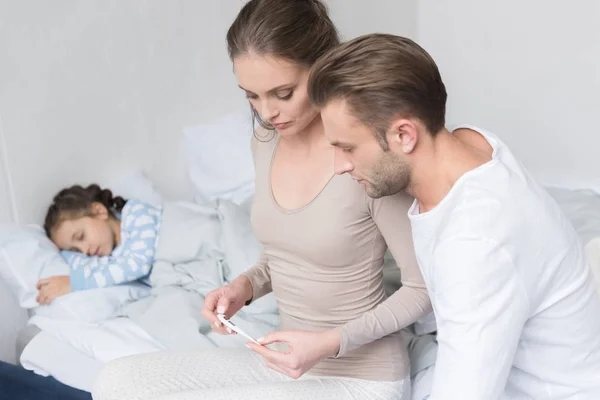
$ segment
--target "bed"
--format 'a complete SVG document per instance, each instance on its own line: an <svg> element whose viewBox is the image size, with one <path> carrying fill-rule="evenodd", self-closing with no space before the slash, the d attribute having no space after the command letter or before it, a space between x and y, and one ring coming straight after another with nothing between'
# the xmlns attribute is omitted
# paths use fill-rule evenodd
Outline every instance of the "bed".
<svg viewBox="0 0 600 400"><path fill-rule="evenodd" d="M26 326L20 333L17 348L21 365L25 368L43 376L52 376L58 381L74 388L89 391L95 377L104 363L113 359L123 356L172 348L169 344L157 340L131 319L121 317L111 318L91 323L78 321L52 321L53 317L47 317L46 324L34 322L41 317L39 312L31 319L35 324ZM591 191L575 191L553 188L549 188L550 192L565 211L584 242L592 266L597 269L600 264L600 196ZM419 400L428 394L432 384L437 350L435 335L429 334L434 328L415 334L414 327L403 332L411 359L413 398ZM387 259L384 271L386 289L391 292L398 287L400 277L392 259ZM209 333L205 346L242 346L244 341L228 342L231 338L219 337L211 338ZM129 291L127 300L136 299L128 304L144 301L148 296L138 289ZM276 322L266 323L263 318L261 329L265 332L276 327ZM250 221L240 222L239 226L247 225ZM256 327L256 319L248 328Z"/></svg>
<svg viewBox="0 0 600 400"><path fill-rule="evenodd" d="M30 310L31 315L26 328L22 330L17 342L20 349L19 362L27 369L46 376L50 375L69 386L89 391L94 378L103 364L120 357L163 350L175 350L189 348L242 347L246 343L241 336L223 336L213 333L208 323L200 315L204 297L208 292L229 282L256 261L260 253L260 244L251 236L250 219L248 205L241 205L225 200L203 204L179 202L177 208L194 212L199 221L184 220L180 226L170 226L178 241L193 237L199 248L191 251L198 256L192 264L187 258L180 266L158 260L152 272L153 288L138 282L107 288L74 292L56 299L48 306L37 306L35 283L41 277L68 274L68 267L58 252L39 227L8 226L0 228L1 258L4 279L9 282L22 307ZM255 302L236 315L235 322L255 337L260 337L278 326L277 308L273 296L269 295ZM177 284L163 285L153 276L159 273ZM163 219L163 243L167 242L167 225ZM214 215L218 215L212 226L207 220ZM173 270L167 275L167 268ZM196 231L186 233L191 228Z"/></svg>

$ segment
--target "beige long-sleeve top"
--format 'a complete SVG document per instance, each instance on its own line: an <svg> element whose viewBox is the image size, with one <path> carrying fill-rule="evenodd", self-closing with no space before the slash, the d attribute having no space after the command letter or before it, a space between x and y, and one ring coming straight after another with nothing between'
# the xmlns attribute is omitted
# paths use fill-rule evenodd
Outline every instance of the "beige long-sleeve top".
<svg viewBox="0 0 600 400"><path fill-rule="evenodd" d="M382 381L392 381L404 378L409 374L409 362L399 331L431 311L431 304L414 254L410 223L406 214L413 200L402 194L374 200L368 197L363 186L353 181L349 175L334 176L317 196L305 206L294 210L282 209L273 198L270 181L272 161L279 139L277 135L268 142L252 141L256 173L256 190L252 212L252 223L255 233L264 246L264 251L258 264L246 273L252 285L255 299L274 291L280 311L280 329L321 330L338 328L342 339L338 357L324 359L308 372L313 375L339 376ZM388 245L401 271L403 287L386 299L382 279L383 258Z"/></svg>

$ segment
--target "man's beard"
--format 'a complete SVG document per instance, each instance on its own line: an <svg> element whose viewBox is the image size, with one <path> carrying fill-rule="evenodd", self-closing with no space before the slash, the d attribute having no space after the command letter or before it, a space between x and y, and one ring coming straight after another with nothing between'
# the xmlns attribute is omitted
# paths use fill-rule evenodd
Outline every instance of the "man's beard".
<svg viewBox="0 0 600 400"><path fill-rule="evenodd" d="M406 189L410 183L411 171L410 167L391 151L385 151L371 170L365 186L367 195L372 198L379 198L396 194Z"/></svg>

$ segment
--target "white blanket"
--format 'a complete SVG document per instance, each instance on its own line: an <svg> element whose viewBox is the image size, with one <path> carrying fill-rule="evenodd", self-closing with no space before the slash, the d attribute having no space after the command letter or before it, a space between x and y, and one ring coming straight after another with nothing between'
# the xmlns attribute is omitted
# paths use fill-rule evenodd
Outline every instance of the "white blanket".
<svg viewBox="0 0 600 400"><path fill-rule="evenodd" d="M42 330L24 348L19 361L25 368L46 376L51 375L61 382L80 389L89 390L91 384L102 364L113 359L129 355L160 350L165 348L133 322L125 318L117 318L124 304L149 296L151 290L145 285L135 282L130 284L76 292L57 298L51 305L38 307L34 316L30 318L29 324L35 325Z"/></svg>
<svg viewBox="0 0 600 400"><path fill-rule="evenodd" d="M90 391L94 380L102 367L103 363L94 359L79 351L69 344L59 340L47 332L41 331L31 340L22 353L20 358L20 362L23 367L36 373L43 376L52 376L59 381L65 384L81 390Z"/></svg>
<svg viewBox="0 0 600 400"><path fill-rule="evenodd" d="M52 376L59 381L65 384L82 390L91 391L92 384L104 363L125 356L161 350L164 348L140 328L126 318L118 318L95 324L79 323L75 321L67 321L55 320L45 317L34 317L33 322L42 329L28 344L21 355L20 362L24 368L44 376Z"/></svg>
<svg viewBox="0 0 600 400"><path fill-rule="evenodd" d="M153 289L153 296L126 307L126 314L147 332L169 349L223 347L236 347L244 345L245 340L238 336L223 336L212 333L209 323L200 316L205 294L224 285L256 262L260 253L260 245L251 234L249 212L227 200L203 205L184 203L167 203L164 207L157 257L150 278ZM259 337L276 327L278 323L277 307L272 295L245 308L236 315L235 322L252 335Z"/></svg>
<svg viewBox="0 0 600 400"><path fill-rule="evenodd" d="M153 284L152 295L126 287L93 290L74 293L60 300L61 307L49 307L29 321L43 331L27 345L21 357L21 364L43 375L51 375L64 383L87 391L101 365L116 358L166 349L191 348L242 347L246 341L240 336L223 336L214 334L200 313L206 293L230 281L250 267L257 261L262 248L252 234L248 205L240 206L223 200L206 205L190 203L165 203L156 261L150 278ZM278 326L277 306L273 296L269 295L246 308L233 320L249 333L259 337ZM69 363L62 355L85 361ZM80 306L77 313L71 312L76 304ZM63 305L70 303L68 313ZM97 309L98 315L89 315Z"/></svg>
<svg viewBox="0 0 600 400"><path fill-rule="evenodd" d="M434 335L427 334L425 335L415 335L410 327L402 330L402 336L405 343L410 360L412 400L423 400L426 396L430 394L433 382L433 377L437 355L438 344Z"/></svg>

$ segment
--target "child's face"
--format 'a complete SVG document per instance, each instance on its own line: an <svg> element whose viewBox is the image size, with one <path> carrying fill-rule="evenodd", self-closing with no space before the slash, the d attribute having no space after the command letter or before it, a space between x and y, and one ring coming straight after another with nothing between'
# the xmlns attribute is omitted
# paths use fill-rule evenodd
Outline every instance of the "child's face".
<svg viewBox="0 0 600 400"><path fill-rule="evenodd" d="M93 216L86 216L74 219L69 219L65 220L56 228L52 234L52 241L62 250L67 250L80 252L89 256L107 256L111 254L117 243L117 234L115 226L118 225L118 221L114 221L104 206L98 203L93 203L92 208Z"/></svg>

